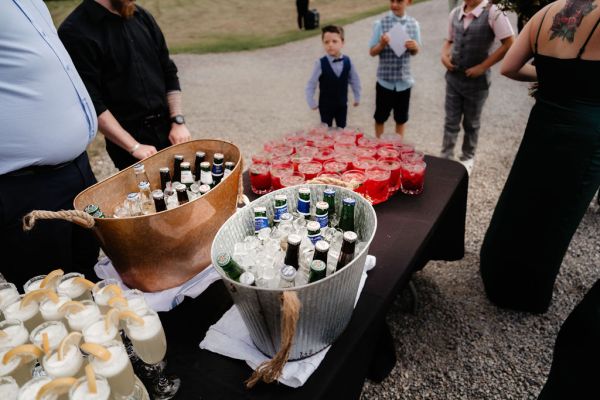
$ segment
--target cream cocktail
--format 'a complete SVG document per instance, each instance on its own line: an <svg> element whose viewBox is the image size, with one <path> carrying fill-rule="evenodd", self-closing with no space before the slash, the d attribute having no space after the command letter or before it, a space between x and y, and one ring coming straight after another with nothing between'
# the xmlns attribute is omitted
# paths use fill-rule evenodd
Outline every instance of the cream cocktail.
<svg viewBox="0 0 600 400"><path fill-rule="evenodd" d="M72 331L82 331L84 327L101 316L99 308L92 300L85 300L80 302L68 303L64 305L66 309L65 317Z"/></svg>
<svg viewBox="0 0 600 400"><path fill-rule="evenodd" d="M24 326L22 321L11 319L13 320L6 320L0 323L0 343L0 347L15 347L27 343L29 340L29 334L27 330Z"/></svg>
<svg viewBox="0 0 600 400"><path fill-rule="evenodd" d="M134 391L135 377L134 372L126 351L122 343L117 341L112 341L100 346L94 344L90 352L89 361L93 368L95 373L101 375L107 379L112 391L116 398L130 396ZM84 343L81 348L86 351L88 343Z"/></svg>
<svg viewBox="0 0 600 400"><path fill-rule="evenodd" d="M148 309L145 312L138 314L139 318L125 318L125 328L127 335L131 341L136 353L141 360L148 364L156 364L162 361L166 353L167 344L165 334L160 320L157 313Z"/></svg>
<svg viewBox="0 0 600 400"><path fill-rule="evenodd" d="M76 301L91 300L91 289L94 284L86 279L83 274L73 272L66 274L60 278L57 287L57 293L60 295L67 296Z"/></svg>

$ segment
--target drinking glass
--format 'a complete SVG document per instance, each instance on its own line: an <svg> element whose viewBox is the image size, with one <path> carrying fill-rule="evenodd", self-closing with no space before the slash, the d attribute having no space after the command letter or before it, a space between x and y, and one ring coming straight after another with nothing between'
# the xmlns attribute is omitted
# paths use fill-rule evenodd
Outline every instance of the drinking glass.
<svg viewBox="0 0 600 400"><path fill-rule="evenodd" d="M275 140L271 140L264 143L263 148L265 152L270 153L272 152L273 148L281 144L283 144L283 141L279 139L273 139Z"/></svg>
<svg viewBox="0 0 600 400"><path fill-rule="evenodd" d="M385 201L389 198L390 175L390 171L379 166L375 166L367 170L365 173L367 179L365 185L366 198L370 200L374 205Z"/></svg>
<svg viewBox="0 0 600 400"><path fill-rule="evenodd" d="M94 301L90 300L85 300L80 302L80 307L71 307L66 311L65 316L71 330L72 331L82 331L84 327L102 315L98 306Z"/></svg>
<svg viewBox="0 0 600 400"><path fill-rule="evenodd" d="M271 166L272 165L285 164L291 163L291 156L287 155L281 155L279 156L273 156L270 161Z"/></svg>
<svg viewBox="0 0 600 400"><path fill-rule="evenodd" d="M296 148L296 154L306 156L313 158L320 151L315 147L307 145Z"/></svg>
<svg viewBox="0 0 600 400"><path fill-rule="evenodd" d="M305 177L305 181L309 181L315 178L322 170L322 163L315 161L304 163L299 164L298 168L298 172L303 174Z"/></svg>
<svg viewBox="0 0 600 400"><path fill-rule="evenodd" d="M17 400L27 400L36 399L37 394L41 388L52 380L49 376L40 376L29 380L23 383L18 393ZM48 400L48 397L44 396L44 400Z"/></svg>
<svg viewBox="0 0 600 400"><path fill-rule="evenodd" d="M306 138L303 136L296 133L292 133L292 134L286 136L285 139L286 144L294 148L295 149L299 147L304 146L306 143Z"/></svg>
<svg viewBox="0 0 600 400"><path fill-rule="evenodd" d="M30 279L23 285L24 293L26 293L39 289L42 282L46 275L39 275Z"/></svg>
<svg viewBox="0 0 600 400"><path fill-rule="evenodd" d="M4 334L0 335L0 347L15 347L27 343L29 339L29 334L22 321L14 319L11 319L0 322L0 330L4 332Z"/></svg>
<svg viewBox="0 0 600 400"><path fill-rule="evenodd" d="M149 309L150 309L143 292L137 289L131 289L124 292L124 296L128 303L127 308L138 314L142 313Z"/></svg>
<svg viewBox="0 0 600 400"><path fill-rule="evenodd" d="M253 155L252 156L252 163L261 164L269 164L270 162L270 156L268 153L264 152L260 152Z"/></svg>
<svg viewBox="0 0 600 400"><path fill-rule="evenodd" d="M75 272L64 274L59 280L57 287L57 294L67 296L76 301L91 300L92 298L90 290L85 284L80 281L80 279L85 279L85 275Z"/></svg>
<svg viewBox="0 0 600 400"><path fill-rule="evenodd" d="M393 148L389 147L380 147L377 151L377 157L380 158L399 158L400 154L399 151Z"/></svg>
<svg viewBox="0 0 600 400"><path fill-rule="evenodd" d="M335 154L333 149L331 148L320 148L313 158L314 158L314 160L319 162L323 164L324 163L328 161L333 159Z"/></svg>
<svg viewBox="0 0 600 400"><path fill-rule="evenodd" d="M70 376L77 377L84 375L84 358L82 353L76 345L70 345L65 348L61 359L59 358L59 354L57 350L43 356L42 361L42 365L47 374L53 378L70 377Z"/></svg>
<svg viewBox="0 0 600 400"><path fill-rule="evenodd" d="M359 146L355 149L354 154L359 157L375 157L377 153L377 148L374 146Z"/></svg>
<svg viewBox="0 0 600 400"><path fill-rule="evenodd" d="M271 181L270 164L252 163L249 169L249 174L251 186L251 190L256 194L262 195L268 193L271 189Z"/></svg>
<svg viewBox="0 0 600 400"><path fill-rule="evenodd" d="M390 171L390 182L389 187L390 193L394 193L399 190L401 183L401 163L398 159L394 158L382 158L378 160L378 166L382 168L386 169Z"/></svg>
<svg viewBox="0 0 600 400"><path fill-rule="evenodd" d="M416 195L422 193L424 186L424 182L426 167L426 163L422 161L418 162L412 163L402 163L401 172L402 177L401 180L401 191L406 194L411 195Z"/></svg>
<svg viewBox="0 0 600 400"><path fill-rule="evenodd" d="M69 391L69 400L107 400L110 398L111 390L107 380L103 377L98 375L99 376L95 376L96 384L96 389L95 393L90 392L87 377L84 376L78 379L76 383L73 385Z"/></svg>
<svg viewBox="0 0 600 400"><path fill-rule="evenodd" d="M339 173L340 174L346 171L349 164L334 160L333 161L329 161L324 164L323 166L323 170L327 172Z"/></svg>
<svg viewBox="0 0 600 400"><path fill-rule="evenodd" d="M342 173L342 179L344 182L351 183L358 185L354 190L356 192L364 195L365 193L364 189L364 185L366 178L364 171L358 170L350 170Z"/></svg>
<svg viewBox="0 0 600 400"><path fill-rule="evenodd" d="M44 321L39 311L39 305L37 301L32 301L24 307L21 306L24 295L20 295L7 304L3 311L5 319L16 319L22 321L25 327L28 331L32 330Z"/></svg>
<svg viewBox="0 0 600 400"><path fill-rule="evenodd" d="M0 285L0 311L2 311L8 303L13 302L15 298L19 297L19 293L16 287L13 283L6 282L2 282Z"/></svg>
<svg viewBox="0 0 600 400"><path fill-rule="evenodd" d="M358 139L357 140L357 145L365 147L365 146L370 147L376 147L378 142L377 139L369 137L364 136Z"/></svg>
<svg viewBox="0 0 600 400"><path fill-rule="evenodd" d="M290 146L286 144L278 144L272 148L271 153L273 157L291 156L294 152L294 147Z"/></svg>
<svg viewBox="0 0 600 400"><path fill-rule="evenodd" d="M358 170L366 171L368 169L373 167L377 165L377 161L375 158L371 157L355 157L352 163L353 169Z"/></svg>
<svg viewBox="0 0 600 400"><path fill-rule="evenodd" d="M173 397L180 387L180 379L175 377L167 377L164 372L166 364L164 358L166 354L167 346L165 334L159 317L157 313L150 309L148 309L137 315L143 320L142 324L133 319L125 319L125 331L132 344L137 356L146 364L144 372L147 377L153 380L154 384L151 390L154 399L167 399Z"/></svg>
<svg viewBox="0 0 600 400"><path fill-rule="evenodd" d="M396 134L392 134L394 135L383 135L379 140L379 144L378 142L379 147L388 147L393 148L398 147L402 145L403 141L402 137Z"/></svg>
<svg viewBox="0 0 600 400"><path fill-rule="evenodd" d="M100 309L101 313L105 313L111 308L108 304L109 300L116 295L114 290L115 286L120 288L119 281L111 278L102 280L96 283L92 289L92 292L94 300Z"/></svg>
<svg viewBox="0 0 600 400"><path fill-rule="evenodd" d="M281 178L287 176L292 175L294 171L294 166L290 163L285 164L275 164L271 165L271 186L273 190L281 189L282 187L281 182Z"/></svg>
<svg viewBox="0 0 600 400"><path fill-rule="evenodd" d="M122 342L114 340L103 344L110 354L110 358L105 361L91 354L87 357L95 373L106 378L116 399L126 399L135 392L135 377L132 366Z"/></svg>
<svg viewBox="0 0 600 400"><path fill-rule="evenodd" d="M402 162L405 163L413 163L420 162L424 161L424 153L416 150L411 153L404 153L402 156Z"/></svg>
<svg viewBox="0 0 600 400"><path fill-rule="evenodd" d="M355 157L354 153L337 153L337 151L334 157L334 160L338 162L345 163L347 164L347 168L350 168Z"/></svg>
<svg viewBox="0 0 600 400"><path fill-rule="evenodd" d="M346 135L346 131L342 131L341 133L335 136L335 143L334 147L337 151L337 145L350 146L355 147L356 143L356 135L352 132Z"/></svg>
<svg viewBox="0 0 600 400"><path fill-rule="evenodd" d="M402 143L401 145L397 147L397 148L400 153L400 159L403 160L406 154L409 154L414 152L415 150L414 145L407 143Z"/></svg>
<svg viewBox="0 0 600 400"><path fill-rule="evenodd" d="M18 395L19 390L19 386L13 378L9 376L0 377L0 397L4 400L16 400Z"/></svg>
<svg viewBox="0 0 600 400"><path fill-rule="evenodd" d="M334 146L335 153L336 155L341 154L354 154L356 146L352 143L344 143L336 142ZM353 140L352 138L349 139Z"/></svg>
<svg viewBox="0 0 600 400"><path fill-rule="evenodd" d="M114 324L111 320L107 322L105 316L100 316L90 322L83 328L82 332L85 342L100 344L102 345L112 341L121 341L118 324Z"/></svg>
<svg viewBox="0 0 600 400"><path fill-rule="evenodd" d="M281 185L284 187L289 187L299 185L305 183L305 175L299 172L295 172L291 175L286 176L282 178L281 179Z"/></svg>
<svg viewBox="0 0 600 400"><path fill-rule="evenodd" d="M318 177L321 178L321 177L326 178L340 179L341 181L342 176L340 173L330 172L324 171L320 173L319 173Z"/></svg>
<svg viewBox="0 0 600 400"><path fill-rule="evenodd" d="M32 362L22 362L21 358L17 356L12 358L9 362L5 364L1 361L0 362L0 378L10 376L14 379L19 386L21 386L31 379L31 372ZM0 349L0 360L1 360L8 351L12 350L13 347L4 347Z"/></svg>
<svg viewBox="0 0 600 400"><path fill-rule="evenodd" d="M297 173L299 164L304 163L311 162L313 157L309 156L297 154L295 154L291 157L291 161L293 165L295 173L296 171Z"/></svg>
<svg viewBox="0 0 600 400"><path fill-rule="evenodd" d="M320 149L320 150L325 149L333 149L334 147L335 141L332 137L328 136L327 136L322 137L317 139L314 139L313 142L314 146Z"/></svg>
<svg viewBox="0 0 600 400"><path fill-rule="evenodd" d="M43 335L46 333L50 351L56 350L63 338L67 336L68 332L64 324L59 321L48 321L39 325L31 331L29 338L32 344L34 344L44 350L43 343Z"/></svg>
<svg viewBox="0 0 600 400"><path fill-rule="evenodd" d="M64 312L60 312L60 307L67 302L71 300L71 298L63 295L59 295L56 303L50 299L45 299L41 301L39 306L40 312L44 320L49 321L61 321L64 317Z"/></svg>

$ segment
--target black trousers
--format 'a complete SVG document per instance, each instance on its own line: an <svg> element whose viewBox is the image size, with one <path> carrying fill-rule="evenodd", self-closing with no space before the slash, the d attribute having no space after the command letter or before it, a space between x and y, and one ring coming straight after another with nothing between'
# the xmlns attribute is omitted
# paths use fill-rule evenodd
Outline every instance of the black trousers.
<svg viewBox="0 0 600 400"><path fill-rule="evenodd" d="M96 182L85 151L71 163L59 169L17 176L5 175L0 176L0 251L1 257L0 270L6 279L19 287L33 276L45 274L54 269L60 268L67 272L83 272L91 281L96 279L93 269L99 255L99 246L91 231L80 227L70 222L49 220L37 222L32 231L24 232L22 228L22 216L33 210L46 210L53 211L73 209L73 199L83 190Z"/></svg>
<svg viewBox="0 0 600 400"><path fill-rule="evenodd" d="M297 16L298 29L302 29L304 25L305 17L308 11L309 0L296 0Z"/></svg>
<svg viewBox="0 0 600 400"><path fill-rule="evenodd" d="M347 105L327 105L319 104L319 110L322 123L326 123L331 128L334 118L337 127L344 128L346 127L347 117Z"/></svg>
<svg viewBox="0 0 600 400"><path fill-rule="evenodd" d="M170 114L166 111L137 121L119 121L123 128L133 136L139 143L156 147L157 150L161 150L171 145L168 137L171 127ZM106 139L106 149L112 161L119 170L126 168L139 161L128 152Z"/></svg>

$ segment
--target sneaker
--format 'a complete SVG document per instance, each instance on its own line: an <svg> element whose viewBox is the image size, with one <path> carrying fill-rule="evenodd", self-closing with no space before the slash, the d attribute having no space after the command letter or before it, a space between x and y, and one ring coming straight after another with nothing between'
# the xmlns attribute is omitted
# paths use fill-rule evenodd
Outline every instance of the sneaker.
<svg viewBox="0 0 600 400"><path fill-rule="evenodd" d="M458 161L464 166L467 171L467 172L470 177L474 164L474 158L471 158L467 159Z"/></svg>

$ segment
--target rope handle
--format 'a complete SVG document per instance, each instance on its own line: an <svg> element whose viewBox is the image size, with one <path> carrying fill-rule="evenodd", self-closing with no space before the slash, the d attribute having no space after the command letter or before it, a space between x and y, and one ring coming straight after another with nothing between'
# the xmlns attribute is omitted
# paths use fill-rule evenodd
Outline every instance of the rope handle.
<svg viewBox="0 0 600 400"><path fill-rule="evenodd" d="M248 198L244 193L243 174L243 168L244 164L243 161L243 157L240 156L240 171L238 187L237 199L237 203L238 205L242 204L246 205L250 203L249 199Z"/></svg>
<svg viewBox="0 0 600 400"><path fill-rule="evenodd" d="M281 298L282 305L281 308L281 337L280 348L273 358L260 364L253 373L251 377L245 382L247 388L252 388L261 380L266 383L271 383L277 380L281 375L290 353L296 331L297 323L300 315L301 303L295 291L283 291Z"/></svg>
<svg viewBox="0 0 600 400"><path fill-rule="evenodd" d="M351 190L353 190L360 186L360 182L353 180L349 182L343 181L339 179L330 177L317 177L307 182L307 183L318 184L323 184L339 186Z"/></svg>
<svg viewBox="0 0 600 400"><path fill-rule="evenodd" d="M41 210L34 210L23 217L23 231L30 231L35 225L38 220L63 220L71 222L83 227L90 229L94 227L95 221L93 217L83 211L77 210L46 211Z"/></svg>

